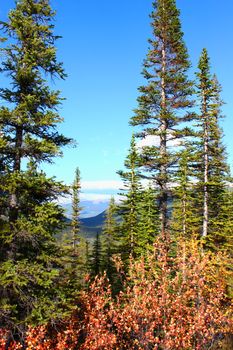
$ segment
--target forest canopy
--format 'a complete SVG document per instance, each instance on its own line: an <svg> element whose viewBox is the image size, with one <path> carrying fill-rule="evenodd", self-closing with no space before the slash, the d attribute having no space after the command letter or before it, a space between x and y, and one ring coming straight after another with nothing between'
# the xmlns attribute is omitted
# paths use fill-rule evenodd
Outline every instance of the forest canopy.
<svg viewBox="0 0 233 350"><path fill-rule="evenodd" d="M58 157L63 157L62 148L74 143L72 139L59 132L63 120L59 113L62 100L61 92L52 88L57 78L63 80L67 77L62 64L57 57L57 42L60 38L55 32L55 13L49 0L17 0L6 21L0 21L1 39L0 72L4 79L0 87L0 322L0 350L87 349L94 350L109 349L155 349L178 350L232 349L233 335L232 303L233 291L232 261L233 251L233 201L232 182L226 148L223 141L221 84L211 66L211 59L207 48L203 48L192 79L190 72L191 64L184 38L179 10L175 0L158 0L152 3L150 45L143 63L143 84L138 89L137 107L129 121L133 132L123 170L117 171L124 185L119 191L122 199L119 203L112 197L104 215L104 224L93 237L84 234L80 215L81 170L76 166L73 183L69 186L46 174L42 167L44 163L51 164ZM68 194L72 196L72 217L68 219L58 199ZM139 143L147 138L157 139L151 144Z"/></svg>

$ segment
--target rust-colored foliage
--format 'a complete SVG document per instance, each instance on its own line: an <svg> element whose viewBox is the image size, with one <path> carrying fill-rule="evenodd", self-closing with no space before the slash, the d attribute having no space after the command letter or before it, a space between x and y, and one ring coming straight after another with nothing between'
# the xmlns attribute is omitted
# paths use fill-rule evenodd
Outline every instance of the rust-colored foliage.
<svg viewBox="0 0 233 350"><path fill-rule="evenodd" d="M221 254L214 257L210 254L202 254L198 248L197 242L190 242L188 249L184 243L178 247L178 255L174 258L169 257L166 246L158 242L155 248L155 254L147 260L147 265L143 260L132 265L129 280L133 285L119 297L116 309L120 310L122 304L123 306L122 312L116 313L116 319L115 324L119 325L118 330L118 337L122 349L164 349L168 350L183 349L209 349L210 344L214 342L231 328L232 324L230 320L226 315L224 306L226 302L224 293L226 287L224 277L225 271Z"/></svg>
<svg viewBox="0 0 233 350"><path fill-rule="evenodd" d="M98 277L91 283L88 291L82 293L80 305L75 314L55 330L48 327L29 328L26 340L27 350L76 350L122 350L126 349L137 350L158 349L163 350L202 350L209 349L221 341L225 334L233 333L231 316L232 312L230 303L225 294L226 286L224 262L225 258L221 253L214 256L210 253L204 253L195 241L179 244L175 258L170 256L166 245L159 240L155 245L154 254L145 261L132 262L124 288L116 300L112 298L110 286L105 276ZM0 350L4 350L5 332L1 332ZM11 349L20 349L19 345L13 344Z"/></svg>

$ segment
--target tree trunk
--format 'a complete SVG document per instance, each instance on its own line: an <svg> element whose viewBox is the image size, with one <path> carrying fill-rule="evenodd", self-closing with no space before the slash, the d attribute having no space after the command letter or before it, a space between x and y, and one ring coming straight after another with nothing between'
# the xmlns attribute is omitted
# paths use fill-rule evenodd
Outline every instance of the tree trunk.
<svg viewBox="0 0 233 350"><path fill-rule="evenodd" d="M204 184L203 191L204 195L203 212L203 228L202 237L206 237L208 232L208 128L207 117L207 113L206 98L204 93L203 95L203 102L204 122Z"/></svg>
<svg viewBox="0 0 233 350"><path fill-rule="evenodd" d="M13 172L20 172L21 168L21 162L22 154L21 154L23 139L23 130L21 126L19 126L16 128L15 149L15 156L13 168ZM17 220L18 216L18 197L17 192L18 192L16 188L14 188L10 194L9 203L9 220L11 224L15 222Z"/></svg>
<svg viewBox="0 0 233 350"><path fill-rule="evenodd" d="M160 207L161 213L161 227L162 235L165 239L167 233L168 219L168 200L167 177L167 165L166 161L167 155L167 121L165 116L164 118L164 113L166 109L166 102L165 83L165 79L164 77L166 69L166 57L165 44L163 44L162 55L162 67L161 90L161 103L162 111L161 115L160 138L160 159L161 163L160 172L160 177L161 199Z"/></svg>
<svg viewBox="0 0 233 350"><path fill-rule="evenodd" d="M186 236L186 220L187 222L186 213L186 194L184 194L182 201L182 211L183 217L182 221L183 219L182 225L183 237L185 240Z"/></svg>

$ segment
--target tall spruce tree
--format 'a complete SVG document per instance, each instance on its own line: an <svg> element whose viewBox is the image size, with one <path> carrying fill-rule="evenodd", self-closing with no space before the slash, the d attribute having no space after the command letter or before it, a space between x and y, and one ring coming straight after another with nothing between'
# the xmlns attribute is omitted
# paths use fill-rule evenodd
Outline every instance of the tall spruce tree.
<svg viewBox="0 0 233 350"><path fill-rule="evenodd" d="M221 209L218 213L218 216L213 219L213 223L211 220L211 225L212 229L210 239L208 240L209 245L212 249L225 251L229 254L232 259L233 255L233 195L232 188L226 188L224 193L223 200L221 203ZM229 268L231 269L232 260L230 260Z"/></svg>
<svg viewBox="0 0 233 350"><path fill-rule="evenodd" d="M72 193L72 217L70 225L68 225L67 236L64 234L65 238L63 242L63 247L65 252L64 261L63 283L68 295L71 304L75 304L77 295L79 292L81 287L84 283L84 275L87 271L85 257L85 240L80 235L80 214L81 210L79 197L81 188L80 177L80 173L79 168L76 168L75 173L75 178L71 187Z"/></svg>
<svg viewBox="0 0 233 350"><path fill-rule="evenodd" d="M48 0L18 0L15 9L10 11L8 21L0 24L5 36L9 39L1 50L1 72L6 74L10 80L9 88L0 88L0 96L4 104L0 109L0 125L1 131L0 144L1 162L0 185L1 198L0 227L1 231L0 242L0 295L1 300L0 307L1 311L0 322L2 326L10 327L13 333L21 334L28 323L46 322L49 318L61 316L64 305L62 301L64 296L58 282L62 266L60 262L61 252L54 239L55 234L62 228L63 212L54 200L60 195L67 192L67 188L53 178L47 178L44 172L37 169L42 162L52 163L53 158L61 154L60 147L68 144L70 140L57 132L56 127L62 120L57 111L61 101L59 91L52 91L46 81L47 77L58 77L64 79L65 75L61 63L57 61L55 42L58 37L53 34L53 19L55 14L52 10ZM30 161L26 170L24 164Z"/></svg>
<svg viewBox="0 0 233 350"><path fill-rule="evenodd" d="M209 202L208 199L209 195L208 186L209 159L209 125L211 116L210 115L210 103L212 95L212 88L210 72L209 59L206 49L203 49L198 66L200 71L197 75L199 79L199 93L201 101L201 111L202 129L202 133L201 137L202 139L201 143L202 147L202 152L203 170L202 176L203 190L203 225L202 236L206 237L208 232L209 214L208 206Z"/></svg>
<svg viewBox="0 0 233 350"><path fill-rule="evenodd" d="M146 189L142 190L140 202L138 204L139 208L138 212L137 235L135 245L135 254L138 259L143 255L145 256L148 255L148 252L153 250L155 239L160 233L160 226L158 204L157 197L158 195L156 190L150 185Z"/></svg>
<svg viewBox="0 0 233 350"><path fill-rule="evenodd" d="M90 243L86 238L84 244L85 245L84 252L85 269L85 270L86 273L90 273L91 268L90 263L91 262L90 255Z"/></svg>
<svg viewBox="0 0 233 350"><path fill-rule="evenodd" d="M78 168L77 168L75 172L75 178L72 187L73 196L72 197L72 222L71 220L72 232L73 248L75 255L77 251L77 246L79 242L80 238L79 236L80 232L80 215L81 209L80 204L80 200L79 196L81 188L80 177L80 172Z"/></svg>
<svg viewBox="0 0 233 350"><path fill-rule="evenodd" d="M114 275L116 271L114 263L112 259L114 254L116 254L119 243L118 240L118 226L116 220L116 204L114 198L112 196L106 213L106 217L101 237L102 247L102 257L101 268L102 272L106 270L106 274L112 284L114 281Z"/></svg>
<svg viewBox="0 0 233 350"><path fill-rule="evenodd" d="M101 267L102 263L102 246L99 232L97 232L96 235L95 240L93 244L92 251L90 255L90 271L92 276L94 277L101 273L102 271Z"/></svg>
<svg viewBox="0 0 233 350"><path fill-rule="evenodd" d="M223 133L219 123L221 118L223 117L221 113L221 107L223 103L220 96L221 91L221 87L217 79L216 74L212 78L212 84L211 113L211 121L209 124L209 172L208 176L209 178L208 188L209 192L209 237L209 245L215 246L215 249L219 249L226 248L232 239L233 229L233 223L232 204L228 201L229 191L228 185L232 180L227 162L226 148L223 143ZM229 228L231 228L231 232L227 233L226 228L222 226L228 223L224 222L228 222Z"/></svg>
<svg viewBox="0 0 233 350"><path fill-rule="evenodd" d="M118 173L121 177L123 181L124 185L124 190L121 194L124 198L119 206L118 212L121 218L120 232L121 240L121 251L122 257L124 261L128 260L129 256L135 257L135 250L138 232L139 210L139 206L141 198L141 192L142 190L140 182L139 165L140 158L137 149L134 134L132 136L129 153L126 158L125 163L126 171L118 171Z"/></svg>
<svg viewBox="0 0 233 350"><path fill-rule="evenodd" d="M190 98L192 94L192 84L188 79L186 74L189 67L188 54L183 39L183 35L179 18L179 10L177 9L175 0L158 0L153 3L154 9L151 16L152 20L153 38L149 40L150 48L145 61L143 73L144 77L148 81L147 85L139 87L140 95L138 99L139 106L131 120L131 124L135 126L141 126L143 130L137 134L143 138L149 135L155 136L159 141L158 146L144 147L142 155L144 159L144 166L151 174L150 176L159 188L159 196L162 234L166 236L168 225L168 210L169 182L172 181L171 175L173 168L177 161L176 153L174 147L169 147L169 142L173 144L187 135L190 135L191 130L186 123L193 118L193 114L186 112L193 104Z"/></svg>
<svg viewBox="0 0 233 350"><path fill-rule="evenodd" d="M226 155L225 148L222 143L222 131L219 125L219 121L221 117L221 108L222 102L220 96L221 89L216 77L211 75L210 68L210 61L207 50L203 49L199 62L197 75L198 81L198 93L200 104L200 108L201 112L199 125L200 131L199 135L200 139L199 143L198 156L200 160L197 175L199 181L197 185L197 189L200 193L199 197L199 201L202 207L202 213L203 223L201 231L201 236L208 241L218 245L225 240L223 227L224 223L220 218L224 216L222 211L225 211L225 216L230 214L225 205L227 189L227 182L230 178L229 173L229 168L226 161ZM228 213L226 215L226 209Z"/></svg>
<svg viewBox="0 0 233 350"><path fill-rule="evenodd" d="M200 226L200 218L199 214L200 212L198 206L196 206L196 198L195 187L193 181L195 178L195 170L197 159L196 161L195 147L185 144L184 148L181 150L179 160L178 169L176 173L174 185L173 195L174 195L172 207L172 213L171 228L173 237L176 241L177 238L186 239L191 239L194 235L198 235Z"/></svg>
<svg viewBox="0 0 233 350"><path fill-rule="evenodd" d="M121 194L124 198L118 208L118 212L121 218L121 223L119 227L121 240L121 254L124 262L127 264L129 257L138 258L147 253L148 249L152 247L156 236L159 232L159 223L157 199L158 195L156 191L150 186L144 190L141 181L141 175L139 169L141 162L141 157L140 150L138 150L136 144L135 137L133 134L131 141L129 153L125 161L126 171L119 171L118 173L122 178L124 185L124 190Z"/></svg>

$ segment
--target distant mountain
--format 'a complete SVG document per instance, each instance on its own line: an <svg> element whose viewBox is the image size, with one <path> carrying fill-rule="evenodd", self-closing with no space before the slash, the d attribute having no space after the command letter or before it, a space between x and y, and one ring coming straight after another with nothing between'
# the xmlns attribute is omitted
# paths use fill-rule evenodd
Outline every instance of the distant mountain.
<svg viewBox="0 0 233 350"><path fill-rule="evenodd" d="M96 237L96 234L101 232L104 225L104 223L106 216L106 211L103 211L103 212L93 217L87 218L82 218L80 219L81 223L81 234L86 238L87 238L91 239Z"/></svg>
<svg viewBox="0 0 233 350"><path fill-rule="evenodd" d="M82 226L92 228L102 228L106 217L106 211L103 211L103 212L93 217L86 218L82 218L80 219Z"/></svg>
<svg viewBox="0 0 233 350"><path fill-rule="evenodd" d="M89 240L94 240L96 236L96 234L101 232L103 227L106 215L106 211L104 211L99 214L95 216L86 218L81 218L80 220L81 224L81 228L80 232L81 236ZM61 238L65 235L69 237L70 235L71 229L70 222L71 224L71 219L67 217L67 226L65 230L57 236L58 240L63 239Z"/></svg>
<svg viewBox="0 0 233 350"><path fill-rule="evenodd" d="M108 200L102 201L94 201L86 200L80 202L80 207L82 208L81 215L82 218L94 217L99 215L101 213L106 210L109 204L109 202ZM62 206L65 210L65 215L69 218L71 218L72 212L72 203L67 203L65 204L61 204Z"/></svg>

